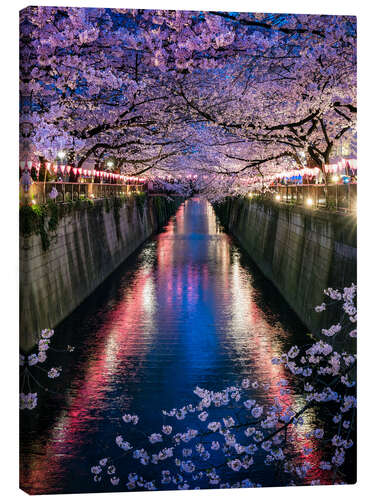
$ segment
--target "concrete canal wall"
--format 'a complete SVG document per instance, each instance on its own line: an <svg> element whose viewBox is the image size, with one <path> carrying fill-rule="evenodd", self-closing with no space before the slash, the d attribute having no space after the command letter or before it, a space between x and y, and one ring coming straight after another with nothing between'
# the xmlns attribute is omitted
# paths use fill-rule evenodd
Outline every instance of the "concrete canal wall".
<svg viewBox="0 0 375 500"><path fill-rule="evenodd" d="M215 207L216 213L223 224L237 239L267 278L271 280L305 325L314 333L319 334L322 327L330 326L337 316L337 311L331 310L324 313L316 313L314 307L324 301L323 289L330 287L339 288L356 283L357 261L356 217L352 215L344 215L322 210L313 210L300 207L290 207L271 201L243 198L232 198Z"/></svg>
<svg viewBox="0 0 375 500"><path fill-rule="evenodd" d="M171 201L165 197L137 197L133 196L125 201L120 199L98 200L94 202L79 202L69 206L65 204L51 206L45 216L28 207L21 211L20 230L20 346L26 351L33 347L36 339L41 330L48 327L53 328L66 317L116 269L131 253L162 226L175 211L182 198Z"/></svg>

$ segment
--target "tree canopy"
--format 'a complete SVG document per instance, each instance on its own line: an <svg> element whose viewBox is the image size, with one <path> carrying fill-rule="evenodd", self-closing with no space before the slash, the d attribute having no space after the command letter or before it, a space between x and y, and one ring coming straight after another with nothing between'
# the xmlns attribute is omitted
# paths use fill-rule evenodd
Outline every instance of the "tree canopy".
<svg viewBox="0 0 375 500"><path fill-rule="evenodd" d="M28 7L20 13L20 47L21 159L39 157L53 162L59 150L69 151L76 165L81 166L90 161L102 162L107 158L114 158L121 172L129 175L185 177L195 175L207 191L225 193L242 191L252 177L293 168L318 167L323 173L338 145L344 141L349 145L355 142L356 126L356 18L348 16L267 14L50 7Z"/></svg>

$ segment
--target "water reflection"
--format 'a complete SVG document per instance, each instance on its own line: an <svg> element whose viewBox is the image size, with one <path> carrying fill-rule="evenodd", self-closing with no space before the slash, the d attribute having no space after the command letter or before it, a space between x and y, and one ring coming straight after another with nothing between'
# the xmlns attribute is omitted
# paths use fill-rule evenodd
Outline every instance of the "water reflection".
<svg viewBox="0 0 375 500"><path fill-rule="evenodd" d="M258 379L260 388L253 391L265 403L279 395L279 379L288 377L282 365L272 365L271 360L304 335L304 329L273 287L263 278L218 224L212 208L206 201L196 198L185 202L163 231L148 242L136 253L96 292L56 330L57 342L74 344L77 348L65 370L65 390L63 399L46 398L35 424L25 425L22 478L25 488L31 493L86 492L97 491L97 486L91 482L90 466L102 456L115 455L118 450L114 443L115 436L122 431L121 415L126 411L139 414L146 429L151 430L161 424L157 416L162 408L178 407L192 399L192 391L196 385L219 390L247 376ZM257 472L259 480L267 484L274 484L262 467ZM302 457L305 440L295 443L296 460ZM295 403L296 396L288 394L281 397L285 404ZM308 459L314 463L320 462L319 452L315 450ZM270 384L269 390L264 391L264 384ZM304 427L309 427L308 417Z"/></svg>

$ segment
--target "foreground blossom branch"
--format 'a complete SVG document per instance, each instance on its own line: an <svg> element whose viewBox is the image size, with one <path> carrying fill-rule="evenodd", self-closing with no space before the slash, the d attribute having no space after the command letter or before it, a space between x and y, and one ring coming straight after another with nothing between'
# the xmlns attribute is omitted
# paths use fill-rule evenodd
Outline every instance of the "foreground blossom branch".
<svg viewBox="0 0 375 500"><path fill-rule="evenodd" d="M54 379L59 377L62 371L62 367L55 367L45 368L47 357L47 350L58 352L72 352L75 348L69 345L63 350L58 350L51 347L51 339L54 334L54 330L50 329L43 329L37 343L38 351L26 356L20 352L20 383L21 387L20 396L20 410L32 410L36 408L38 403L38 389L44 391L53 393L54 391L44 385L40 381L40 372L44 373L44 377L46 376L50 379Z"/></svg>
<svg viewBox="0 0 375 500"><path fill-rule="evenodd" d="M138 429L139 419L137 415L125 414L122 418L125 425L125 437L119 434L114 441L124 453L116 458L104 457L90 469L95 482L100 482L107 478L113 486L121 485L129 489L169 489L249 487L262 486L253 478L259 464L265 464L274 470L274 477L279 477L280 484L333 484L345 482L344 466L349 451L353 446L356 416L355 374L356 358L353 341L356 318L356 284L339 291L331 289L323 291L332 303L317 306L317 312L324 310L331 305L339 308L344 314L342 322L322 331L322 337L305 346L292 346L287 353L271 360L274 365L282 365L291 377L290 381L282 378L278 381L279 395L270 403L265 403L255 395L258 390L269 391L270 384L247 378L221 391L213 391L198 387L193 391L199 400L171 410L162 410L163 424L160 429L148 433ZM309 456L314 448L320 450L322 458L317 465L310 462ZM121 478L123 459L131 466L131 461L136 462L132 471L128 471L125 478ZM298 405L290 405L286 397L293 390L297 397ZM322 427L319 423L319 414L329 418L330 423ZM299 439L304 442L303 450L296 455L295 444ZM306 420L311 423L306 433ZM343 347L334 349L334 343Z"/></svg>

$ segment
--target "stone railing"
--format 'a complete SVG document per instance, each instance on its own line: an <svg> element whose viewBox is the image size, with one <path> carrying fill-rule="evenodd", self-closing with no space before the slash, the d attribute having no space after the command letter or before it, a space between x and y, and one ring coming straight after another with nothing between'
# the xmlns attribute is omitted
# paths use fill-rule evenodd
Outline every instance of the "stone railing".
<svg viewBox="0 0 375 500"><path fill-rule="evenodd" d="M147 191L147 184L140 183L136 184L113 184L91 183L48 182L34 182L26 193L20 185L20 197L21 203L30 203L41 204L45 203L51 199L50 195L54 188L57 192L57 196L54 198L56 202L64 202L72 200L76 200L82 197L94 199L101 198L106 198L132 194Z"/></svg>
<svg viewBox="0 0 375 500"><path fill-rule="evenodd" d="M271 192L267 194L278 202L283 203L294 204L307 207L314 208L330 209L342 212L355 212L357 208L357 184L349 183L347 184L334 184L323 185L319 184L285 185L278 184L271 187Z"/></svg>

